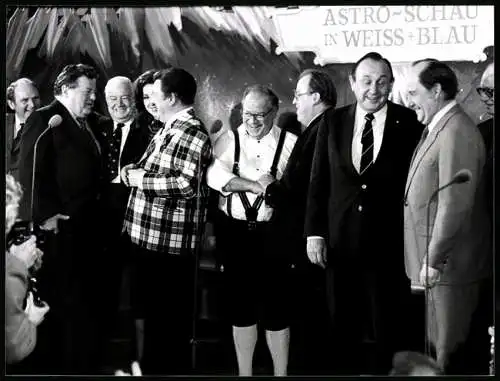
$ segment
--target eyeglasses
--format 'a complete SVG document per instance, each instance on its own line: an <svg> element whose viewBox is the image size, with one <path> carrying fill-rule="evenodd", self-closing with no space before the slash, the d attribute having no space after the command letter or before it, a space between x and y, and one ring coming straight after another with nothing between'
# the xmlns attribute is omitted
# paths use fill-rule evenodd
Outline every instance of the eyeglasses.
<svg viewBox="0 0 500 381"><path fill-rule="evenodd" d="M108 96L107 99L112 102L117 102L121 101L125 103L131 101L131 96L125 95L123 96L119 96L121 97L115 96Z"/></svg>
<svg viewBox="0 0 500 381"><path fill-rule="evenodd" d="M476 89L479 96L486 98L493 98L494 96L494 89L489 87L479 87Z"/></svg>
<svg viewBox="0 0 500 381"><path fill-rule="evenodd" d="M249 119L254 118L258 120L264 120L274 109L275 108L270 108L267 112L263 113L257 113L243 112L243 114L242 114L244 119Z"/></svg>
<svg viewBox="0 0 500 381"><path fill-rule="evenodd" d="M294 100L298 100L301 96L305 95L309 95L313 93L314 92L309 91L307 92L299 93L295 92L294 95Z"/></svg>

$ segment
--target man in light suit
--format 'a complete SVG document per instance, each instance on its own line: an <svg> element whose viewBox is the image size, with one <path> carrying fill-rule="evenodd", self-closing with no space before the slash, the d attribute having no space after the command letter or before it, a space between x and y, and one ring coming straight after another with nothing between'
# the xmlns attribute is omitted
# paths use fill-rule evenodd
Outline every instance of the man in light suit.
<svg viewBox="0 0 500 381"><path fill-rule="evenodd" d="M419 121L427 126L414 153L406 184L404 214L404 231L406 272L412 282L430 288L427 300L428 320L428 338L435 348L438 364L447 373L454 373L451 357L468 335L471 316L476 307L481 283L491 271L491 257L483 245L488 243L490 230L484 200L481 177L485 160L485 149L481 135L474 123L457 103L455 97L458 91L458 84L456 75L447 64L431 59L413 62L407 84L408 90L409 106L416 111ZM432 193L440 187L450 182L458 171L464 169L470 171L471 179L464 184L455 184L444 189L430 201ZM430 202L429 217L426 208ZM430 225L426 225L428 216Z"/></svg>
<svg viewBox="0 0 500 381"><path fill-rule="evenodd" d="M101 149L91 129L95 122L94 107L97 73L93 67L82 64L66 65L56 79L53 88L55 100L49 105L34 111L28 119L20 142L19 171L20 181L25 193L21 205L21 219L31 220L56 233L50 240L50 246L45 253L43 265L38 275L39 291L51 307L51 313L47 316L46 323L40 327L39 343L44 345L34 351L46 356L40 374L96 374L98 365L95 355L97 315L96 301L100 296L100 285L95 279L97 274L96 261L100 257L101 211L100 202L102 179L102 164ZM40 137L37 151L34 189L31 195L35 142ZM48 130L49 120L59 119L60 124ZM33 196L33 211L30 203Z"/></svg>
<svg viewBox="0 0 500 381"><path fill-rule="evenodd" d="M104 304L100 307L103 312L102 325L102 338L109 337L114 333L113 326L118 319L122 281L126 266L129 262L127 255L128 250L122 231L123 223L130 190L121 180L120 175L121 168L129 164L138 162L146 150L149 140L147 126L139 124L137 119L134 98L133 84L129 78L117 75L109 80L104 89L106 101L111 118L105 117L100 118L95 132L102 149L105 171L102 197L104 226L106 226L106 234L103 242L104 254L99 266L105 297L101 298ZM140 360L142 352L141 327L139 322L138 335L131 334L130 339L137 339L136 353L130 353L131 360Z"/></svg>
<svg viewBox="0 0 500 381"><path fill-rule="evenodd" d="M9 85L7 89L7 104L12 113L6 113L5 134L5 150L6 166L7 172L11 172L15 179L18 179L18 157L20 149L20 140L26 120L32 112L40 106L40 99L39 92L34 82L27 78L20 78Z"/></svg>
<svg viewBox="0 0 500 381"><path fill-rule="evenodd" d="M157 106L160 120L164 123L164 127L158 131L140 160L121 169L121 176L125 184L132 188L125 214L124 230L131 243L135 264L135 271L132 282L132 298L133 308L144 317L144 358L142 366L147 373L172 374L184 374L190 371L190 333L193 315L194 251L200 239L201 228L205 222L208 200L208 188L204 180L205 172L211 160L211 143L204 125L195 115L193 108L197 85L192 75L180 68L170 68L154 74L153 97ZM149 354L158 357L153 359Z"/></svg>
<svg viewBox="0 0 500 381"><path fill-rule="evenodd" d="M403 237L398 232L403 228L402 211L404 186L412 153L422 129L413 111L387 100L394 80L390 62L377 53L371 52L361 58L354 66L350 76L350 83L357 100L355 104L332 110L327 110L323 118L325 122L318 130L312 166L305 221L305 234L307 238L307 253L310 261L326 269L328 303L335 335L333 340L339 352L334 358L338 359L338 372L350 374L388 374L393 353L407 346L408 300L411 294L410 285L404 270ZM373 363L363 360L363 350L373 346Z"/></svg>

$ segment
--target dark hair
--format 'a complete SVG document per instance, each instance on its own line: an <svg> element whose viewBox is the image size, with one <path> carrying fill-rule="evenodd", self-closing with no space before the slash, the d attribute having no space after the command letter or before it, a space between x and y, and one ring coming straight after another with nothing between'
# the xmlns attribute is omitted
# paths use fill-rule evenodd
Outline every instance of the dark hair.
<svg viewBox="0 0 500 381"><path fill-rule="evenodd" d="M445 100L449 100L454 99L458 92L458 80L454 71L445 63L431 58L428 58L419 60L412 63L412 67L420 63L428 63L419 75L419 82L429 91L435 84L439 83L445 95Z"/></svg>
<svg viewBox="0 0 500 381"><path fill-rule="evenodd" d="M325 104L330 106L335 107L337 102L337 94L335 85L332 79L329 74L324 71L316 69L308 69L300 73L299 80L304 77L308 75L310 76L309 87L311 92L315 92L319 93L321 101Z"/></svg>
<svg viewBox="0 0 500 381"><path fill-rule="evenodd" d="M391 77L391 81L393 81L394 77L391 63L385 58L383 56L376 52L369 52L359 59L355 64L351 71L351 75L354 80L356 79L355 73L356 73L357 68L360 64L362 62L367 59L370 59L376 61L385 63L388 67L390 72Z"/></svg>
<svg viewBox="0 0 500 381"><path fill-rule="evenodd" d="M144 95L143 93L143 89L145 85L154 83L154 75L157 71L155 69L151 69L141 74L133 83L134 93L134 97L136 105L136 110L140 113L146 111L143 100Z"/></svg>
<svg viewBox="0 0 500 381"><path fill-rule="evenodd" d="M96 69L90 65L82 64L72 64L65 66L61 72L57 77L54 83L53 88L54 95L60 95L62 90L62 86L66 85L72 88L76 87L76 82L80 77L84 76L90 79L97 79L98 75Z"/></svg>
<svg viewBox="0 0 500 381"><path fill-rule="evenodd" d="M154 81L161 80L161 88L164 95L171 93L174 93L184 105L192 105L196 96L197 86L195 78L190 73L183 69L172 67L156 72L153 77Z"/></svg>
<svg viewBox="0 0 500 381"><path fill-rule="evenodd" d="M36 85L31 79L27 78L21 78L13 82L7 87L6 98L6 99L10 101L15 102L15 91L16 87L22 83L27 84L28 84L34 87L38 90L37 86Z"/></svg>
<svg viewBox="0 0 500 381"><path fill-rule="evenodd" d="M266 96L271 104L271 106L277 110L278 110L279 106L279 99L275 93L269 87L258 84L254 85L252 85L247 87L244 91L242 98L242 100L244 100L248 94L255 92L260 94Z"/></svg>

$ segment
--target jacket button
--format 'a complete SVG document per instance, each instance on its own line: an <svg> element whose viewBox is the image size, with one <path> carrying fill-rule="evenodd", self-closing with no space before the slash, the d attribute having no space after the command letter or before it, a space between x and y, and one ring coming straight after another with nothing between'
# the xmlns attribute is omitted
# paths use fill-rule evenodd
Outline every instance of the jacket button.
<svg viewBox="0 0 500 381"><path fill-rule="evenodd" d="M362 205L359 205L358 207L358 211L360 211L360 213L363 209Z"/></svg>
<svg viewBox="0 0 500 381"><path fill-rule="evenodd" d="M362 184L361 188L364 190L368 187L367 186L366 184Z"/></svg>

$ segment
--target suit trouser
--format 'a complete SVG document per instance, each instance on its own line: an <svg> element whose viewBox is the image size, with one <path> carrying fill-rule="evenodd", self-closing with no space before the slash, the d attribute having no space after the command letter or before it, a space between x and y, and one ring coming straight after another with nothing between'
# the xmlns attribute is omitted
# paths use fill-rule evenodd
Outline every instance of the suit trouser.
<svg viewBox="0 0 500 381"><path fill-rule="evenodd" d="M428 309L429 333L429 338L435 347L437 357L439 365L446 371L451 355L455 352L458 346L466 341L469 333L470 325L472 316L477 306L481 282L464 285L437 285L432 288L429 294Z"/></svg>

